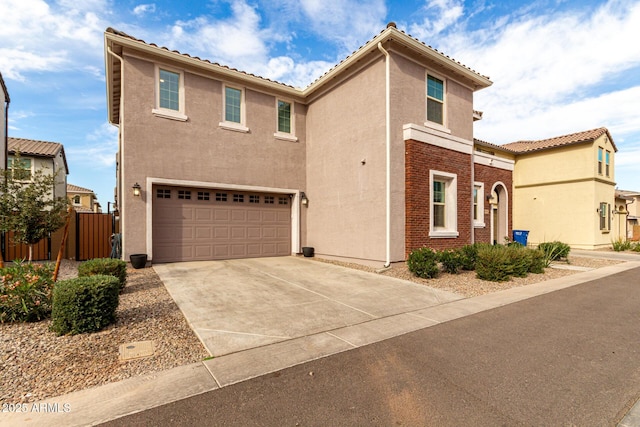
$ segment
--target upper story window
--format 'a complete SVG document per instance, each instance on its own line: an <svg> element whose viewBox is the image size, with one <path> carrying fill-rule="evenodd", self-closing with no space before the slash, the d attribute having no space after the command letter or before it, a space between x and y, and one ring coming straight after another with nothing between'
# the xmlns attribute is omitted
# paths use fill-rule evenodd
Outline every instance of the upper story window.
<svg viewBox="0 0 640 427"><path fill-rule="evenodd" d="M80 205L81 203L81 199L79 195L75 195L73 198L73 204L76 205Z"/></svg>
<svg viewBox="0 0 640 427"><path fill-rule="evenodd" d="M601 175L602 175L603 171L603 148L598 147L598 174Z"/></svg>
<svg viewBox="0 0 640 427"><path fill-rule="evenodd" d="M8 157L8 168L12 171L12 175L13 179L20 181L27 181L31 180L32 174L32 163L31 159Z"/></svg>
<svg viewBox="0 0 640 427"><path fill-rule="evenodd" d="M610 158L611 152L607 150L605 153L605 175L606 177L610 177Z"/></svg>
<svg viewBox="0 0 640 427"><path fill-rule="evenodd" d="M249 130L245 125L245 95L244 90L224 85L223 90L223 120L219 125L226 129L244 132L248 132Z"/></svg>
<svg viewBox="0 0 640 427"><path fill-rule="evenodd" d="M444 126L444 81L431 75L427 75L427 121L436 123Z"/></svg>
<svg viewBox="0 0 640 427"><path fill-rule="evenodd" d="M298 140L295 136L295 129L293 117L294 117L294 105L292 102L276 98L277 122L277 130L274 136L278 139L286 140L295 142Z"/></svg>
<svg viewBox="0 0 640 427"><path fill-rule="evenodd" d="M167 69L156 66L156 106L152 111L154 115L175 120L186 121L187 117L184 113L184 96L183 75L181 72Z"/></svg>

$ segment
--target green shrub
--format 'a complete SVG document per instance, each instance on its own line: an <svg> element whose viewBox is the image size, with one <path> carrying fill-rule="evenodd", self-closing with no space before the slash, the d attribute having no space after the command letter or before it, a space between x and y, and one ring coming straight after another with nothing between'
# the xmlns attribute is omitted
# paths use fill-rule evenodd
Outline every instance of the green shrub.
<svg viewBox="0 0 640 427"><path fill-rule="evenodd" d="M120 290L123 290L126 284L127 271L126 270L126 262L117 259L109 258L97 258L85 262L79 265L78 270L78 277L86 277L96 275L107 275L115 277L119 280L120 286Z"/></svg>
<svg viewBox="0 0 640 427"><path fill-rule="evenodd" d="M445 272L452 274L458 274L462 266L462 254L460 250L446 249L438 252L438 258L442 265Z"/></svg>
<svg viewBox="0 0 640 427"><path fill-rule="evenodd" d="M630 241L626 240L627 239L618 238L616 241L612 241L612 246L614 251L625 251L631 249L632 245Z"/></svg>
<svg viewBox="0 0 640 427"><path fill-rule="evenodd" d="M529 258L529 273L540 274L544 273L544 269L546 265L546 261L544 252L538 249L532 249L527 249L527 254Z"/></svg>
<svg viewBox="0 0 640 427"><path fill-rule="evenodd" d="M437 277L439 270L437 263L438 259L438 255L433 249L424 247L415 250L410 253L407 261L408 269L417 276L423 278L433 278Z"/></svg>
<svg viewBox="0 0 640 427"><path fill-rule="evenodd" d="M460 260L463 270L470 271L475 270L478 253L478 249L484 246L489 246L488 244L482 243L473 243L475 244L467 245L463 246L460 250Z"/></svg>
<svg viewBox="0 0 640 427"><path fill-rule="evenodd" d="M640 252L640 242L637 242L633 244L631 248L632 251Z"/></svg>
<svg viewBox="0 0 640 427"><path fill-rule="evenodd" d="M508 261L510 265L511 274L516 277L525 277L528 275L529 269L531 263L531 259L528 253L528 249L519 243L515 245L511 244L504 249L507 255Z"/></svg>
<svg viewBox="0 0 640 427"><path fill-rule="evenodd" d="M570 251L570 245L557 241L552 242L543 242L538 245L538 249L544 253L545 257L545 267L548 267L551 262L562 259L567 259Z"/></svg>
<svg viewBox="0 0 640 427"><path fill-rule="evenodd" d="M41 264L25 263L16 261L13 266L0 269L0 323L11 322L23 322L38 321L49 317L51 312L51 303L53 284L53 264Z"/></svg>
<svg viewBox="0 0 640 427"><path fill-rule="evenodd" d="M506 281L510 279L513 274L512 260L510 254L507 250L508 247L500 245L487 245L478 248L478 254L476 264L476 277L482 280L495 281Z"/></svg>
<svg viewBox="0 0 640 427"><path fill-rule="evenodd" d="M88 277L80 277L58 282L53 291L52 314L52 321L51 330L59 335L68 334L75 334L89 332L95 332L115 322L115 314L119 301L120 283L116 277L105 275L96 275Z"/></svg>

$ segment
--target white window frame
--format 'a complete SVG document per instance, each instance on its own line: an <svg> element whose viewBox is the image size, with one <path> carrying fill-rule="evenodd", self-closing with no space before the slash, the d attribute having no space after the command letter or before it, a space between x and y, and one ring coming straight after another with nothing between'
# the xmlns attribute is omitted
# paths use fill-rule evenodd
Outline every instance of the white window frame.
<svg viewBox="0 0 640 427"><path fill-rule="evenodd" d="M246 111L245 92L245 88L227 84L223 84L222 89L222 121L218 124L221 128L234 131L248 133L249 129L246 125ZM240 123L228 121L226 119L226 89L229 88L241 91L240 92Z"/></svg>
<svg viewBox="0 0 640 427"><path fill-rule="evenodd" d="M72 199L74 207L75 206L81 206L82 202L81 196L79 195L74 195ZM77 198L77 203L76 201Z"/></svg>
<svg viewBox="0 0 640 427"><path fill-rule="evenodd" d="M184 78L184 72L177 69L157 64L155 66L155 108L152 109L152 114L158 117L180 121L185 121L189 118L185 114L185 101ZM171 72L179 75L179 96L178 100L179 104L179 110L174 110L160 107L160 70Z"/></svg>
<svg viewBox="0 0 640 427"><path fill-rule="evenodd" d="M473 189L476 190L478 195L476 204L474 202L474 212L478 218L473 220L474 227L478 228L482 228L486 226L484 219L484 202L485 204L484 189L485 187L483 182L474 182Z"/></svg>
<svg viewBox="0 0 640 427"><path fill-rule="evenodd" d="M436 238L451 238L458 237L459 233L457 227L457 175L445 172L430 170L429 175L429 208L430 210L429 237ZM434 221L433 185L434 181L443 181L445 184L445 228L434 228Z"/></svg>
<svg viewBox="0 0 640 427"><path fill-rule="evenodd" d="M275 120L275 126L276 132L273 134L276 139L296 142L299 140L295 135L295 104L292 100L284 98L276 97L275 102ZM285 102L290 104L290 132L288 133L279 131L279 102Z"/></svg>
<svg viewBox="0 0 640 427"><path fill-rule="evenodd" d="M30 173L29 175L29 179L26 180L22 179L16 179L14 176L14 163L17 158L13 155L9 155L7 159L7 165L12 177L17 181L22 182L31 182L33 179L35 168L34 159L28 157L26 158L21 156L20 159L21 162L28 161L29 163L29 169ZM23 169L22 168L18 170L26 170L28 169Z"/></svg>
<svg viewBox="0 0 640 427"><path fill-rule="evenodd" d="M424 93L425 97L424 101L425 109L425 126L442 131L447 133L451 133L450 129L447 126L447 79L440 75L436 73L426 70L425 77L425 91ZM443 82L443 95L442 106L443 110L442 112L443 122L442 124L428 120L428 82L429 76L439 79Z"/></svg>

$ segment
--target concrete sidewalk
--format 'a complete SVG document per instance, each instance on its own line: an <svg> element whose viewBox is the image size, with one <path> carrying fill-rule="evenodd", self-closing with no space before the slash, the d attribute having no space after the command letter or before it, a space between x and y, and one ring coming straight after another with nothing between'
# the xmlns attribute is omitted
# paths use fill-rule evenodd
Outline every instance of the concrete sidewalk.
<svg viewBox="0 0 640 427"><path fill-rule="evenodd" d="M2 414L0 425L63 425L67 426L96 424L196 395L265 374L424 328L593 280L640 266L640 262L628 262L587 272L580 273L545 282L468 299L457 300L411 311L377 317L357 324L344 326L221 356L216 358L154 374L127 380L50 399L44 402L50 408L69 408L69 412L25 413ZM637 408L630 412L631 417Z"/></svg>

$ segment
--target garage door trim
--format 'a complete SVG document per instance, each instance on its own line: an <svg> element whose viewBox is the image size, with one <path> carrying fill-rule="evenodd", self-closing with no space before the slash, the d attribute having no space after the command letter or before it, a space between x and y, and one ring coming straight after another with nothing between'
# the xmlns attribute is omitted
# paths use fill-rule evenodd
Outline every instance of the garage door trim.
<svg viewBox="0 0 640 427"><path fill-rule="evenodd" d="M153 185L161 185L185 187L194 187L232 191L258 192L263 193L286 194L292 194L291 207L291 252L294 254L300 253L300 194L302 190L295 189L242 185L223 183L219 183L169 179L148 177L146 181L145 190L147 200L146 209L146 241L147 253L152 261L153 259L153 196Z"/></svg>

